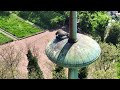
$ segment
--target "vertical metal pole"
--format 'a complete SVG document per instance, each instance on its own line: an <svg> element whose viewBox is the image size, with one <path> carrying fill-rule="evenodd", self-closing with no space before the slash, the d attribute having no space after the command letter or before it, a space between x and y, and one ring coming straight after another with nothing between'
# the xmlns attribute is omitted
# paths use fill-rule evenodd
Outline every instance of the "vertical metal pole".
<svg viewBox="0 0 120 90"><path fill-rule="evenodd" d="M69 68L68 75L68 79L78 79L78 69L76 68Z"/></svg>
<svg viewBox="0 0 120 90"><path fill-rule="evenodd" d="M69 41L74 42L78 41L77 40L77 11L70 11L70 17L69 24L69 28L70 32Z"/></svg>
<svg viewBox="0 0 120 90"><path fill-rule="evenodd" d="M77 11L70 11L70 15L69 26L70 33L69 40L68 40L71 44L71 42L74 43L77 41ZM78 68L69 68L68 75L68 79L78 79Z"/></svg>

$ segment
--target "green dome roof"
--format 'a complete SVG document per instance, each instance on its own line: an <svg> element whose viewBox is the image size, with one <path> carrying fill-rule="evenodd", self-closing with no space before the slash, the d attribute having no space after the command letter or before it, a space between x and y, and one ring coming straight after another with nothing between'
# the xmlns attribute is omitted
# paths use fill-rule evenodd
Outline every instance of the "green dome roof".
<svg viewBox="0 0 120 90"><path fill-rule="evenodd" d="M68 42L68 38L61 40L56 39L56 38L54 39L50 42L48 44L45 51L46 53L46 54L51 61L55 63L64 67L72 68L77 67L84 67L90 64L96 60L99 56L101 52L101 51L100 47L96 41L89 37L85 35L81 34L77 34L78 41L75 43L70 43Z"/></svg>

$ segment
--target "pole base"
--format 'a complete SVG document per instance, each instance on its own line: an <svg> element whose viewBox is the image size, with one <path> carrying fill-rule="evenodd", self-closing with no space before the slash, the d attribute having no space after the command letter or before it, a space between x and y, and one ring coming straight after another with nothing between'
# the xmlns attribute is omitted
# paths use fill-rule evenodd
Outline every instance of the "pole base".
<svg viewBox="0 0 120 90"><path fill-rule="evenodd" d="M75 40L69 38L68 41L70 43L76 43L78 40L77 39Z"/></svg>
<svg viewBox="0 0 120 90"><path fill-rule="evenodd" d="M69 68L68 75L68 79L78 79L78 69L74 68Z"/></svg>

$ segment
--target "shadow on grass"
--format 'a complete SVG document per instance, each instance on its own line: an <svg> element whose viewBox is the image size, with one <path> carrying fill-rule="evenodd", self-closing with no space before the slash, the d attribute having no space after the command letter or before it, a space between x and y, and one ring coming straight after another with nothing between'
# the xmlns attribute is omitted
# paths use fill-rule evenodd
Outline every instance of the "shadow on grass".
<svg viewBox="0 0 120 90"><path fill-rule="evenodd" d="M0 11L0 16L9 16L10 14L10 12L8 11Z"/></svg>

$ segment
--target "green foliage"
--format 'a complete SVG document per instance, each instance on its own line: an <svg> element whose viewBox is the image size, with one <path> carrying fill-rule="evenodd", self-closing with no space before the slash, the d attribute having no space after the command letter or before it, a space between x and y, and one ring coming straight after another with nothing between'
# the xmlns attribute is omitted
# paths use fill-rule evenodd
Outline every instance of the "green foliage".
<svg viewBox="0 0 120 90"><path fill-rule="evenodd" d="M117 66L117 75L120 80L120 56L118 59L118 62L116 66ZM116 45L119 50L119 57L120 55L120 43Z"/></svg>
<svg viewBox="0 0 120 90"><path fill-rule="evenodd" d="M40 29L33 26L27 23L23 20L22 20L14 14L11 14L7 16L1 15L0 16L0 28L1 28L16 36L20 38L23 37L35 34L36 33L42 31Z"/></svg>
<svg viewBox="0 0 120 90"><path fill-rule="evenodd" d="M82 67L84 68L79 69L78 77L81 79L85 79L87 77L88 73L87 67Z"/></svg>
<svg viewBox="0 0 120 90"><path fill-rule="evenodd" d="M10 39L10 38L6 36L1 33L0 34L0 44L2 44L12 41L12 39Z"/></svg>
<svg viewBox="0 0 120 90"><path fill-rule="evenodd" d="M111 62L115 62L118 61L119 53L119 51L113 44L101 43L100 44L102 50L101 57L100 56L99 60L101 63L100 62L101 66L102 67L106 67L104 66L111 63ZM109 66L110 65L108 65L108 66Z"/></svg>
<svg viewBox="0 0 120 90"><path fill-rule="evenodd" d="M32 22L37 25L41 27L41 28L48 29L59 27L59 25L63 25L65 21L65 16L63 15L64 13L64 11L21 11L21 13L20 11L18 15L23 18Z"/></svg>
<svg viewBox="0 0 120 90"><path fill-rule="evenodd" d="M118 62L117 65L117 76L120 80L120 62Z"/></svg>
<svg viewBox="0 0 120 90"><path fill-rule="evenodd" d="M111 22L111 27L109 29L109 34L107 38L106 37L106 42L109 43L111 43L115 45L119 43L120 41L120 22L113 22L112 24Z"/></svg>
<svg viewBox="0 0 120 90"><path fill-rule="evenodd" d="M78 18L79 22L79 26L83 32L88 33L90 33L92 29L92 26L90 22L91 18L90 19L91 14L89 12L85 11L81 12L78 12L78 16L79 20Z"/></svg>
<svg viewBox="0 0 120 90"><path fill-rule="evenodd" d="M110 68L113 68L106 71L102 70L99 70L92 73L93 78L96 79L118 79L117 75L116 71L117 72L115 67L116 66L112 64L111 66L113 66Z"/></svg>
<svg viewBox="0 0 120 90"><path fill-rule="evenodd" d="M43 73L40 68L38 64L38 59L32 55L31 51L29 49L28 51L28 55L27 53L28 61L29 61L27 69L28 69L28 78L31 79L44 79L43 74Z"/></svg>
<svg viewBox="0 0 120 90"><path fill-rule="evenodd" d="M4 16L9 16L10 15L9 11L0 11L0 17L1 15Z"/></svg>
<svg viewBox="0 0 120 90"><path fill-rule="evenodd" d="M56 27L61 23L58 23L65 20L66 19L62 16L57 16L49 21L51 21L51 25L52 27ZM63 21L63 23L64 23L64 22ZM57 24L58 24L58 25L57 26Z"/></svg>
<svg viewBox="0 0 120 90"><path fill-rule="evenodd" d="M108 24L108 20L109 22L110 18L107 14L99 12L98 11L98 16L94 19L96 20L98 24L96 30L97 33L101 38L102 43L104 40L105 35L106 27Z"/></svg>
<svg viewBox="0 0 120 90"><path fill-rule="evenodd" d="M56 65L55 70L54 69L52 75L53 73L53 79L66 79L64 68L60 66Z"/></svg>
<svg viewBox="0 0 120 90"><path fill-rule="evenodd" d="M101 55L96 62L89 66L89 68L88 73L89 71L88 77L92 77L91 76L94 78L104 79L109 78L109 79L116 78L117 78L116 64L118 61L120 57L119 52L119 51L116 46L112 45L114 44L100 43L100 46L102 50Z"/></svg>
<svg viewBox="0 0 120 90"><path fill-rule="evenodd" d="M27 57L29 62L30 61L31 61L33 57L31 50L28 50Z"/></svg>
<svg viewBox="0 0 120 90"><path fill-rule="evenodd" d="M119 51L119 55L120 53L120 43L119 43L116 45ZM120 59L119 58L119 60L120 60Z"/></svg>
<svg viewBox="0 0 120 90"><path fill-rule="evenodd" d="M77 27L80 27L83 33L85 33L90 34L94 36L98 36L98 34L101 38L101 41L105 40L104 39L104 35L106 28L107 25L109 20L110 20L110 17L105 13L107 12L99 11L80 11L82 12L78 12L78 16L79 20L78 18L79 22L79 26Z"/></svg>

